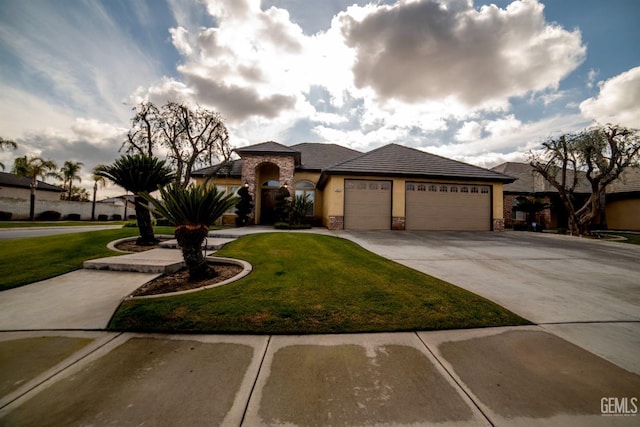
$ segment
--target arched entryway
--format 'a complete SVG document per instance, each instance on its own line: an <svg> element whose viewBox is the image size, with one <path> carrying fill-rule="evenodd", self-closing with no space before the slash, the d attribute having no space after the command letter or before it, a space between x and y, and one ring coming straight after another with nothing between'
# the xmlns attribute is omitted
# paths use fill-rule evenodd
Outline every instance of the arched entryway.
<svg viewBox="0 0 640 427"><path fill-rule="evenodd" d="M258 185L257 193L259 194L258 202L256 207L259 214L259 224L273 224L275 221L275 207L276 197L278 190L282 184L279 182L280 176L280 169L275 163L261 163L256 169L256 181Z"/></svg>

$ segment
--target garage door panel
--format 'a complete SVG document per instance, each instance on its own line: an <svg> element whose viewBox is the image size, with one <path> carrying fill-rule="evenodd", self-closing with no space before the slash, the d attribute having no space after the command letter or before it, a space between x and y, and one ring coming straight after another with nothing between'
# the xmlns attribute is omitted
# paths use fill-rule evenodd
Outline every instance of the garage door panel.
<svg viewBox="0 0 640 427"><path fill-rule="evenodd" d="M433 183L407 183L406 190L406 229L411 230L461 230L478 231L491 229L491 195L489 186Z"/></svg>
<svg viewBox="0 0 640 427"><path fill-rule="evenodd" d="M391 217L391 182L379 180L345 180L345 212L344 217L345 225L345 229L366 230L390 229Z"/></svg>

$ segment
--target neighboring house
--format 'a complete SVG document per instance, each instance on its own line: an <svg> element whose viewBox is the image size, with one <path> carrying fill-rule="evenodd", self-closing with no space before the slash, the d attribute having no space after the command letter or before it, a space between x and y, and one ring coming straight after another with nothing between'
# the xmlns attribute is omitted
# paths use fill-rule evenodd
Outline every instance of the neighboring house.
<svg viewBox="0 0 640 427"><path fill-rule="evenodd" d="M121 207L122 211L121 216L125 219L131 216L135 216L135 199L134 195L130 194L118 196L104 199L96 202L102 204L108 204L112 205L116 207Z"/></svg>
<svg viewBox="0 0 640 427"><path fill-rule="evenodd" d="M314 202L309 217L331 229L400 230L500 230L504 228L502 187L515 179L500 173L395 144L387 145L364 154L335 144L305 143L287 146L271 141L234 150L241 159L195 171L192 175L200 185L209 177L218 188L224 188L227 193L234 193L242 186L246 186L253 198L254 208L251 219L254 224L272 224L277 190L284 185L292 194L306 196ZM225 217L224 222L231 224L233 219L233 208Z"/></svg>
<svg viewBox="0 0 640 427"><path fill-rule="evenodd" d="M8 198L26 200L30 200L31 192L31 179L26 177L21 177L10 173L0 172L0 198ZM59 201L61 196L65 191L64 189L41 181L37 181L36 194L36 199L43 201Z"/></svg>
<svg viewBox="0 0 640 427"><path fill-rule="evenodd" d="M504 211L505 227L512 228L522 225L526 225L526 213L517 209L517 198L531 196L542 200L551 206L536 215L536 222L544 228L568 228L568 215L556 189L552 186L527 163L506 162L491 169L515 178L517 180L505 185L503 190L504 198ZM628 168L620 177L609 186L607 191L605 215L602 221L610 229L640 231L640 168ZM582 206L591 194L591 188L583 173L578 171L579 179L574 194L577 201L576 206Z"/></svg>

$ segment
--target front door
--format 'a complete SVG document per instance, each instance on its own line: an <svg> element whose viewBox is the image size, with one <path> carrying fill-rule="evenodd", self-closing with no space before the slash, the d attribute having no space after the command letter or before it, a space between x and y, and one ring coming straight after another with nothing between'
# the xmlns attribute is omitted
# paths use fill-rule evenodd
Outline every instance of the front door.
<svg viewBox="0 0 640 427"><path fill-rule="evenodd" d="M275 221L275 214L276 198L278 191L277 187L276 189L269 188L263 188L261 194L261 205L260 220L260 224L273 224Z"/></svg>

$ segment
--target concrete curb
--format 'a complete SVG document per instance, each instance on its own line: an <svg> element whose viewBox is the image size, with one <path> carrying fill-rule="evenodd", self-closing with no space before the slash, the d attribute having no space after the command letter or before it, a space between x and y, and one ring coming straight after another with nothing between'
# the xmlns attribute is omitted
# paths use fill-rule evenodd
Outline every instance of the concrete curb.
<svg viewBox="0 0 640 427"><path fill-rule="evenodd" d="M238 280L250 274L252 270L252 265L246 261L237 259L220 257L206 257L206 260L213 263L224 263L237 265L243 268L243 270L235 276L229 279L219 282L215 284L192 289L181 291L160 294L140 296L130 296L124 299L126 300L137 299L148 299L175 296L211 289L229 284Z"/></svg>
<svg viewBox="0 0 640 427"><path fill-rule="evenodd" d="M112 241L107 244L107 248L113 251L127 254L131 253L135 253L136 252L124 251L116 248L116 245L124 242L136 240L138 239L138 235L134 237L130 237L119 239ZM171 235L162 234L156 235L156 237L162 238L172 239L175 237Z"/></svg>

